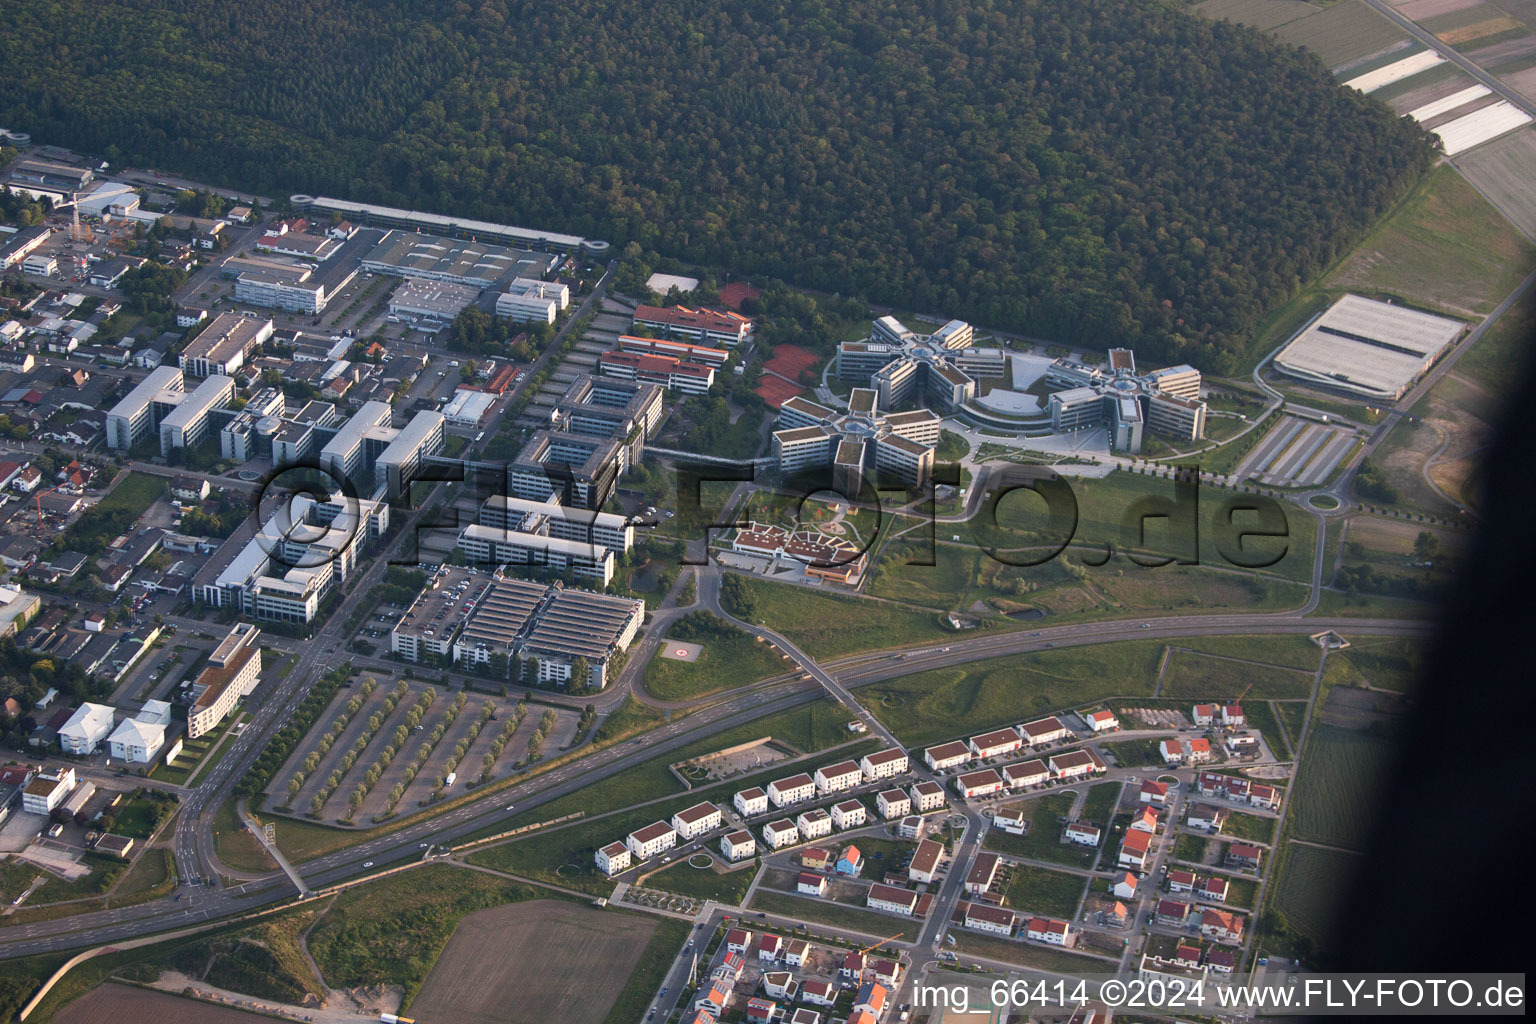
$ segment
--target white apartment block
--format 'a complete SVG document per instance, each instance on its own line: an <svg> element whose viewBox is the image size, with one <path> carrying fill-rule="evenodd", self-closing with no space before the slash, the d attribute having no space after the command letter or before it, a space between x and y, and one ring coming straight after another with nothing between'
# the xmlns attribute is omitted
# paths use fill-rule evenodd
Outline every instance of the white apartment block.
<svg viewBox="0 0 1536 1024"><path fill-rule="evenodd" d="M833 806L830 811L833 824L840 830L863 826L867 820L867 812L865 807L859 800L848 800Z"/></svg>
<svg viewBox="0 0 1536 1024"><path fill-rule="evenodd" d="M1018 727L1019 733L1026 744L1035 746L1064 741L1070 736L1070 732L1056 716L1044 719L1026 723Z"/></svg>
<svg viewBox="0 0 1536 1024"><path fill-rule="evenodd" d="M702 802L673 814L671 824L683 840L692 840L721 825L722 819L722 811L710 802Z"/></svg>
<svg viewBox="0 0 1536 1024"><path fill-rule="evenodd" d="M973 755L970 746L962 741L954 741L939 746L927 748L924 752L924 758L931 770L942 771L965 764L970 761Z"/></svg>
<svg viewBox="0 0 1536 1024"><path fill-rule="evenodd" d="M904 751L897 749L887 749L866 755L859 761L865 783L896 776L906 773L909 769L909 759Z"/></svg>
<svg viewBox="0 0 1536 1024"><path fill-rule="evenodd" d="M745 830L736 830L721 837L720 848L723 856L729 861L733 862L753 856L756 851L756 843L751 833Z"/></svg>
<svg viewBox="0 0 1536 1024"><path fill-rule="evenodd" d="M209 658L208 664L196 678L191 688L194 699L188 710L188 737L194 739L214 729L239 702L253 691L258 683L262 666L261 649L255 642L261 631L250 623L236 623L221 641Z"/></svg>
<svg viewBox="0 0 1536 1024"><path fill-rule="evenodd" d="M914 809L921 814L944 807L947 803L942 787L935 782L923 781L914 784L910 790L910 794Z"/></svg>
<svg viewBox="0 0 1536 1024"><path fill-rule="evenodd" d="M1005 755L1016 751L1023 745L1020 736L1012 729L1004 729L969 738L969 748L975 757L985 759Z"/></svg>
<svg viewBox="0 0 1536 1024"><path fill-rule="evenodd" d="M637 862L647 860L675 846L678 838L677 832L664 822L658 821L629 834L625 843Z"/></svg>
<svg viewBox="0 0 1536 1024"><path fill-rule="evenodd" d="M67 798L76 786L77 779L74 767L61 767L50 773L38 772L27 785L23 792L22 808L29 813L47 815Z"/></svg>
<svg viewBox="0 0 1536 1024"><path fill-rule="evenodd" d="M816 793L816 785L811 776L802 773L784 779L776 780L770 783L767 789L767 795L777 809L813 799Z"/></svg>
<svg viewBox="0 0 1536 1024"><path fill-rule="evenodd" d="M833 828L833 820L827 811L816 808L801 813L796 819L796 826L802 839L809 840L823 837L832 834Z"/></svg>
<svg viewBox="0 0 1536 1024"><path fill-rule="evenodd" d="M1036 759L1005 766L1001 772L1010 788L1019 789L1043 784L1050 780L1050 770L1042 760Z"/></svg>
<svg viewBox="0 0 1536 1024"><path fill-rule="evenodd" d="M766 792L759 788L753 788L737 792L733 799L734 806L739 814L743 817L750 817L765 813L769 810L769 798Z"/></svg>
<svg viewBox="0 0 1536 1024"><path fill-rule="evenodd" d="M910 797L900 789L893 789L880 792L876 798L877 808L883 820L890 821L910 814L912 809L912 802Z"/></svg>
<svg viewBox="0 0 1536 1024"><path fill-rule="evenodd" d="M799 840L798 830L795 823L786 819L782 819L768 824L763 827L763 836L766 846L772 851L796 844Z"/></svg>
<svg viewBox="0 0 1536 1024"><path fill-rule="evenodd" d="M610 877L627 869L631 866L631 853L628 847L622 842L616 841L605 846L596 851L595 858L596 865L601 872Z"/></svg>
<svg viewBox="0 0 1536 1024"><path fill-rule="evenodd" d="M96 748L113 732L114 710L111 706L85 701L60 729L57 734L61 749L66 753L76 755L87 755L95 752Z"/></svg>
<svg viewBox="0 0 1536 1024"><path fill-rule="evenodd" d="M863 775L860 765L851 760L816 769L814 779L817 796L823 796L828 794L856 788L862 783Z"/></svg>

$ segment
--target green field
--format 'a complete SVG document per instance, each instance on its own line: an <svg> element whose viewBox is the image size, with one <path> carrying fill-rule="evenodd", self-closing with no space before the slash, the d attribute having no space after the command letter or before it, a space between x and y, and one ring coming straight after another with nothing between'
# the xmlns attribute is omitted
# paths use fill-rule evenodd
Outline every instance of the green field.
<svg viewBox="0 0 1536 1024"><path fill-rule="evenodd" d="M1289 842L1284 850L1274 883L1274 894L1269 906L1283 917L1280 923L1293 935L1304 937L1321 947L1332 937L1335 917L1346 899L1359 859L1341 852Z"/></svg>
<svg viewBox="0 0 1536 1024"><path fill-rule="evenodd" d="M690 662L653 656L646 669L643 685L648 693L664 700L689 700L728 690L792 670L796 667L765 643L759 642L740 629L720 620L713 633L707 637L690 632L679 622L668 636L701 643L704 647L696 661Z"/></svg>
<svg viewBox="0 0 1536 1024"><path fill-rule="evenodd" d="M1269 702L1245 700L1244 707L1248 727L1259 732L1277 758L1283 760L1295 756L1293 747L1282 734L1279 717L1275 708L1293 709L1304 716L1306 705L1304 701ZM1299 731L1292 738L1299 737Z"/></svg>
<svg viewBox="0 0 1536 1024"><path fill-rule="evenodd" d="M1425 645L1422 640L1381 637L1360 637L1353 640L1350 648L1330 654L1330 663L1336 658L1348 662L1371 687L1402 693L1410 691L1420 672Z"/></svg>
<svg viewBox="0 0 1536 1024"><path fill-rule="evenodd" d="M1159 752L1159 740L1154 738L1144 738L1127 741L1110 741L1103 744L1106 749L1113 753L1120 765L1126 767L1154 767L1163 765L1164 761Z"/></svg>
<svg viewBox="0 0 1536 1024"><path fill-rule="evenodd" d="M899 604L826 594L799 586L740 577L756 604L754 620L772 627L816 659L826 659L859 652L934 642L954 635L936 612L926 612Z"/></svg>
<svg viewBox="0 0 1536 1024"><path fill-rule="evenodd" d="M759 889L754 895L750 904L753 909L787 916L793 920L817 923L858 931L883 938L889 937L910 941L916 937L920 925L919 921L905 919L882 913L835 903L829 900L809 899Z"/></svg>
<svg viewBox="0 0 1536 1024"><path fill-rule="evenodd" d="M1009 867L1011 878L1006 891L1007 905L1015 911L1074 920L1088 881L1084 876L1051 870L1031 865L1016 864Z"/></svg>
<svg viewBox="0 0 1536 1024"><path fill-rule="evenodd" d="M1315 13L1319 9L1301 0L1204 0L1194 5L1194 10L1211 20L1224 20L1261 29L1270 29Z"/></svg>
<svg viewBox="0 0 1536 1024"><path fill-rule="evenodd" d="M1508 373L1510 365L1517 365L1528 353L1531 338L1536 337L1536 293L1528 292L1521 301L1487 329L1474 345L1459 357L1454 369L1455 374L1472 379L1487 391L1502 397L1518 386L1519 375Z"/></svg>
<svg viewBox="0 0 1536 1024"><path fill-rule="evenodd" d="M1232 838L1268 844L1273 843L1276 820L1253 814L1234 811L1230 813L1222 830L1222 834Z"/></svg>
<svg viewBox="0 0 1536 1024"><path fill-rule="evenodd" d="M866 706L897 736L911 745L924 745L964 733L971 734L1037 717L1041 713L1122 695L1150 694L1163 648L1159 641L1129 641L1007 656L922 672L861 687Z"/></svg>
<svg viewBox="0 0 1536 1024"><path fill-rule="evenodd" d="M1311 672L1275 667L1254 661L1208 656L1180 650L1172 655L1159 692L1161 697L1199 699L1230 699L1241 693L1248 699L1280 698L1287 699L1310 697L1313 681Z"/></svg>
<svg viewBox="0 0 1536 1024"><path fill-rule="evenodd" d="M1120 781L1099 783L1091 787L1085 799L1079 817L1089 822L1103 826L1107 824L1113 815L1118 799L1124 787Z"/></svg>
<svg viewBox="0 0 1536 1024"><path fill-rule="evenodd" d="M1206 837L1193 833L1185 832L1178 835L1172 855L1173 859L1198 863L1202 861L1209 841Z"/></svg>
<svg viewBox="0 0 1536 1024"><path fill-rule="evenodd" d="M308 948L331 986L342 987L365 985L402 985L408 1001L425 979L461 917L477 909L547 896L544 890L447 864L434 864L388 877L341 893L308 935Z"/></svg>
<svg viewBox="0 0 1536 1024"><path fill-rule="evenodd" d="M1285 636L1241 635L1188 638L1179 640L1179 647L1206 654L1240 658L1280 667L1314 672L1321 659L1321 650L1309 639L1301 635Z"/></svg>
<svg viewBox="0 0 1536 1024"><path fill-rule="evenodd" d="M1071 793L1057 793L1012 806L1022 806L1029 816L1030 825L1025 835L1015 835L991 828L983 839L986 848L1018 857L1051 862L1076 867L1091 868L1098 855L1098 849L1060 842L1064 827L1061 819L1071 812L1075 799Z"/></svg>
<svg viewBox="0 0 1536 1024"><path fill-rule="evenodd" d="M1115 968L1112 962L1101 958L1085 956L1042 944L994 938L957 928L954 932L957 950L984 958L1076 976L1109 973Z"/></svg>
<svg viewBox="0 0 1536 1024"><path fill-rule="evenodd" d="M1123 572L1124 577L1142 576L1159 585L1166 585L1167 569L1148 569L1129 561L1124 552L1142 550L1142 557L1198 557L1200 564L1225 567L1231 564L1222 552L1220 532L1213 528L1227 504L1243 496L1211 486L1200 486L1196 496L1198 507L1175 510L1174 520L1148 519L1144 539L1137 528L1141 515L1160 514L1169 507L1177 491L1174 481L1120 470L1100 479L1070 479L1078 517L1073 543L1087 545L1102 554L1106 544L1113 544L1118 556L1088 577L1097 583ZM985 505L968 527L980 546L990 549L1007 550L1048 543L1062 534L1050 527L1043 500L1031 492L1021 490L1009 493L996 503L994 525ZM1250 541L1251 550L1279 560L1261 570L1263 574L1298 581L1310 580L1316 523L1310 514L1289 504L1280 506L1287 517L1288 540ZM1213 573L1196 574L1206 587L1218 584ZM1143 606L1155 607L1164 602L1148 602ZM1235 522L1241 526L1246 520L1237 515Z"/></svg>
<svg viewBox="0 0 1536 1024"><path fill-rule="evenodd" d="M1377 795L1382 791L1394 753L1391 741L1386 738L1323 723L1315 724L1309 735L1296 782L1292 789L1291 827L1295 837L1351 849L1372 832L1376 823Z"/></svg>
<svg viewBox="0 0 1536 1024"><path fill-rule="evenodd" d="M1283 43L1302 46L1314 51L1325 64L1333 66L1371 54L1405 37L1404 33L1358 0L1347 0L1326 7L1306 17L1289 21L1273 30L1271 34Z"/></svg>
<svg viewBox="0 0 1536 1024"><path fill-rule="evenodd" d="M678 862L646 878L639 884L646 888L659 889L702 900L710 900L729 905L738 905L746 893L756 872L751 866L728 872L716 872L712 867L696 868L685 862Z"/></svg>
<svg viewBox="0 0 1536 1024"><path fill-rule="evenodd" d="M168 479L135 471L130 473L94 507L106 511L127 510L135 519L158 499L167 493Z"/></svg>
<svg viewBox="0 0 1536 1024"><path fill-rule="evenodd" d="M1324 283L1326 289L1363 292L1428 306L1466 317L1486 315L1536 266L1536 247L1513 227L1453 167L1446 165L1431 171L1424 184L1371 233L1356 250Z"/></svg>

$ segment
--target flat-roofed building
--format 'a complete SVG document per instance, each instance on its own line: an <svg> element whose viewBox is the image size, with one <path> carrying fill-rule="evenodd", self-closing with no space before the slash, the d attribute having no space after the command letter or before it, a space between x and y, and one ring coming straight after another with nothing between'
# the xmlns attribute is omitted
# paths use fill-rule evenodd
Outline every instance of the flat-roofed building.
<svg viewBox="0 0 1536 1024"><path fill-rule="evenodd" d="M362 269L396 276L459 284L481 289L491 287L501 281L525 275L537 276L547 271L553 260L549 255L478 241L396 230L387 231L374 248L362 258Z"/></svg>
<svg viewBox="0 0 1536 1024"><path fill-rule="evenodd" d="M158 436L158 425L186 396L183 374L179 367L161 366L154 369L108 412L106 437L108 446L124 452L153 433Z"/></svg>
<svg viewBox="0 0 1536 1024"><path fill-rule="evenodd" d="M751 319L727 310L695 309L683 306L663 307L640 305L634 314L633 323L653 330L666 337L696 338L708 344L735 347L747 339L754 327Z"/></svg>
<svg viewBox="0 0 1536 1024"><path fill-rule="evenodd" d="M1377 401L1396 401L1422 376L1468 327L1464 322L1414 310L1407 307L1350 294L1342 297L1295 338L1273 360L1278 370L1309 383L1343 391Z"/></svg>
<svg viewBox="0 0 1536 1024"><path fill-rule="evenodd" d="M542 606L548 594L548 586L533 581L497 576L481 596L455 639L453 649L454 661L470 665L490 664L496 655L506 659L509 666L526 636L534 615Z"/></svg>
<svg viewBox="0 0 1536 1024"><path fill-rule="evenodd" d="M215 374L229 376L242 367L256 346L263 344L272 337L274 329L272 321L254 319L234 313L221 313L210 322L188 344L179 357L179 365L182 371L193 377L207 377Z"/></svg>
<svg viewBox="0 0 1536 1024"><path fill-rule="evenodd" d="M606 684L609 666L616 655L628 648L644 620L645 606L643 601L553 585L549 596L533 618L527 637L521 645L519 656L532 667L536 665L535 675L539 682L569 683L578 658L587 662L588 679L574 681L574 685L602 689Z"/></svg>
<svg viewBox="0 0 1536 1024"><path fill-rule="evenodd" d="M371 483L374 460L394 437L385 433L391 429L392 409L387 402L369 401L364 403L321 448L319 456L320 467L337 479L347 479L360 486ZM370 444L370 431L374 435ZM370 447L374 451L370 458Z"/></svg>
<svg viewBox="0 0 1536 1024"><path fill-rule="evenodd" d="M495 495L487 498L477 513L478 524L494 529L528 532L543 532L560 539L585 542L620 553L631 550L634 543L634 527L629 517L613 513L568 507L555 500L538 501L508 496Z"/></svg>
<svg viewBox="0 0 1536 1024"><path fill-rule="evenodd" d="M1184 364L1138 374L1133 353L1126 349L1110 349L1107 369L1087 366L1064 358L1053 361L1045 375L1046 384L1059 389L1047 399L1053 431L1067 433L1103 426L1107 429L1113 449L1134 453L1140 451L1147 433L1165 436L1181 443L1203 438L1207 409L1200 399L1201 376L1198 370Z"/></svg>
<svg viewBox="0 0 1536 1024"><path fill-rule="evenodd" d="M207 665L195 679L190 689L193 699L188 709L188 737L194 739L213 730L243 698L253 692L259 681L261 669L261 649L255 642L260 634L259 628L247 623L237 623L221 641L209 658Z"/></svg>
<svg viewBox="0 0 1536 1024"><path fill-rule="evenodd" d="M911 487L920 487L931 478L941 419L925 409L893 414L880 411L888 403L872 389L854 389L850 395L848 412L842 413L797 396L785 401L779 411L779 429L774 432L774 455L781 473L794 473L816 465L829 467L833 486L851 497L860 493L867 468L873 467L881 477L895 479Z"/></svg>
<svg viewBox="0 0 1536 1024"><path fill-rule="evenodd" d="M470 565L481 566L524 565L558 572L568 570L577 576L597 580L600 586L612 581L616 565L613 551L584 541L567 540L542 534L497 529L476 524L467 527L460 533L457 545Z"/></svg>
<svg viewBox="0 0 1536 1024"><path fill-rule="evenodd" d="M598 364L600 372L606 376L651 383L671 391L695 395L707 393L715 380L715 369L708 365L682 361L670 355L627 352L601 352Z"/></svg>
<svg viewBox="0 0 1536 1024"><path fill-rule="evenodd" d="M450 569L433 577L407 608L390 632L390 653L414 663L420 663L431 658L452 659L456 639L468 616L462 609L464 602L460 585L477 578L462 570Z"/></svg>
<svg viewBox="0 0 1536 1024"><path fill-rule="evenodd" d="M159 424L160 454L168 457L178 449L196 448L208 438L211 430L211 414L216 410L226 408L234 397L235 381L230 377L215 374L208 377L166 414Z"/></svg>
<svg viewBox="0 0 1536 1024"><path fill-rule="evenodd" d="M445 417L436 411L423 410L416 413L406 425L398 431L378 455L374 463L374 493L382 489L386 496L392 498L405 494L410 482L418 476L423 460L441 450L445 439Z"/></svg>
<svg viewBox="0 0 1536 1024"><path fill-rule="evenodd" d="M396 288L389 298L388 314L427 317L447 322L451 321L478 299L481 291L479 287L443 281L407 279Z"/></svg>
<svg viewBox="0 0 1536 1024"><path fill-rule="evenodd" d="M720 369L730 356L729 350L677 339L661 339L625 334L618 338L618 350L627 353L665 355L674 357L684 362L698 364Z"/></svg>

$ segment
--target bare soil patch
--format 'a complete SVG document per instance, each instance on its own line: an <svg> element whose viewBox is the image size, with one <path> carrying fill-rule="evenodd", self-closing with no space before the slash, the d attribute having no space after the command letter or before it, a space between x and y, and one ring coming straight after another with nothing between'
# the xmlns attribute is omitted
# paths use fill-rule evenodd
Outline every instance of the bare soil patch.
<svg viewBox="0 0 1536 1024"><path fill-rule="evenodd" d="M65 1006L53 1019L56 1024L117 1024L124 1020L151 1020L159 1024L257 1024L272 1018L181 997L176 995L117 984L108 983L99 986Z"/></svg>
<svg viewBox="0 0 1536 1024"><path fill-rule="evenodd" d="M638 963L656 926L652 921L557 901L537 900L477 911L463 918L407 1013L415 1018L471 1024L543 1024L552 1020L603 1021Z"/></svg>

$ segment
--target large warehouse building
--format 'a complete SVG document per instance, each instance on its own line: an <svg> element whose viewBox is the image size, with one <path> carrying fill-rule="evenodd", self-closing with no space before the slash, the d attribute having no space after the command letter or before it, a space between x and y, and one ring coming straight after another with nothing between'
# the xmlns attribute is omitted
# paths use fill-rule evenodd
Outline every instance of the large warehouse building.
<svg viewBox="0 0 1536 1024"><path fill-rule="evenodd" d="M1307 382L1378 400L1396 401L1425 373L1467 327L1463 322L1355 295L1345 295L1293 340L1273 361L1280 371Z"/></svg>

